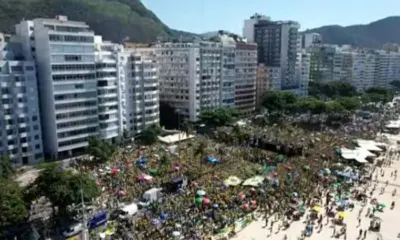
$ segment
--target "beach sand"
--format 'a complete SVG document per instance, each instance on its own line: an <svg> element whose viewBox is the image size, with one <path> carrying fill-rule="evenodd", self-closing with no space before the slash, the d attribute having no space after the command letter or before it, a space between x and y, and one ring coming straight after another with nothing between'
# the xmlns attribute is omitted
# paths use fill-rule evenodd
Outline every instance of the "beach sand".
<svg viewBox="0 0 400 240"><path fill-rule="evenodd" d="M368 231L365 240L395 240L400 232L400 206L396 206L393 210L389 209L393 200L400 205L400 165L399 154L392 159L392 165L382 167L385 173L382 178L379 167L373 175L373 179L371 186L367 192L368 196L375 183L378 183L372 198L377 198L379 202L387 206L381 214L381 212L374 214L382 219L381 228L380 233L376 232ZM276 240L283 240L286 233L288 240L297 240L305 226L304 222L305 216L298 221L292 222L288 230L277 232L279 223L274 224L272 234L270 230L270 220L267 228L265 228L265 222L263 218L253 222L231 239L238 240L263 240L267 239ZM354 201L355 207L353 211L348 211L348 216L345 220L347 227L347 240L353 240L358 239L360 228L364 231L368 229L371 219L365 216L369 206L372 211L372 206L368 198L368 204L365 206L361 215L361 227L358 227L358 214L362 206L360 202ZM336 239L332 237L333 233L333 226L330 222L327 226L325 216L323 222L324 225L321 232L314 225L314 233L305 239L315 240ZM389 181L389 185L385 189L384 193L380 196L381 188L385 185L385 181ZM395 180L390 173L397 169L399 177ZM392 192L396 187L398 193L392 198ZM376 173L379 173L378 181L374 181ZM340 231L340 226L336 226L336 231ZM344 239L343 235L337 239Z"/></svg>

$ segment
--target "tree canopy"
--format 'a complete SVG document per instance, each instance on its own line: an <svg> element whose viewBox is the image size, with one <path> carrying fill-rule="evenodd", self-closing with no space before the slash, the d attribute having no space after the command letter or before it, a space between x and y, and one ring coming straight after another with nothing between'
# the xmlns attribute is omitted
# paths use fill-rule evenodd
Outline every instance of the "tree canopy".
<svg viewBox="0 0 400 240"><path fill-rule="evenodd" d="M232 108L217 108L219 109L212 110L208 110L201 112L200 117L201 121L208 126L213 127L217 127L232 124L238 116L239 115L236 109Z"/></svg>
<svg viewBox="0 0 400 240"><path fill-rule="evenodd" d="M24 201L23 192L20 186L15 182L10 180L2 179L0 182L0 214L0 237L4 228L23 222L28 215L28 210L26 205Z"/></svg>
<svg viewBox="0 0 400 240"><path fill-rule="evenodd" d="M145 145L151 145L158 141L158 135L161 134L161 130L162 131L159 125L156 125L154 124L145 129L145 130L141 132L137 139L140 144Z"/></svg>
<svg viewBox="0 0 400 240"><path fill-rule="evenodd" d="M350 97L358 95L357 92L356 88L349 83L341 81L330 81L326 83L314 82L310 82L309 87L309 95L318 98L323 98L334 99L340 97Z"/></svg>
<svg viewBox="0 0 400 240"><path fill-rule="evenodd" d="M116 147L111 143L107 141L98 138L98 137L94 136L90 136L88 140L89 143L88 150L89 155L93 157L93 160L99 163L103 163L107 161L113 155L116 150Z"/></svg>
<svg viewBox="0 0 400 240"><path fill-rule="evenodd" d="M11 178L11 177L14 173L14 169L12 165L11 161L9 157L4 155L1 155L0 158L0 179L7 179Z"/></svg>
<svg viewBox="0 0 400 240"><path fill-rule="evenodd" d="M79 173L75 173L71 170L64 170L60 167L56 165L50 165L42 170L37 178L31 187L35 197L45 196L53 205L58 207L60 212L65 213L68 206L75 204L79 204L81 201L81 189L82 191L84 201L90 201L99 195L100 191L92 178L85 174Z"/></svg>

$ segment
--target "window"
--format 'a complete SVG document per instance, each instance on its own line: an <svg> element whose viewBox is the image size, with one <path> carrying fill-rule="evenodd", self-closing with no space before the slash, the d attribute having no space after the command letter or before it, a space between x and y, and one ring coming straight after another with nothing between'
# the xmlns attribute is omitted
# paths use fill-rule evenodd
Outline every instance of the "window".
<svg viewBox="0 0 400 240"><path fill-rule="evenodd" d="M33 122L37 121L38 117L37 119L37 116L32 116L32 121L35 121Z"/></svg>
<svg viewBox="0 0 400 240"><path fill-rule="evenodd" d="M40 149L40 145L38 144L36 144L35 147L35 149Z"/></svg>
<svg viewBox="0 0 400 240"><path fill-rule="evenodd" d="M39 135L35 135L34 138L35 140L39 140Z"/></svg>
<svg viewBox="0 0 400 240"><path fill-rule="evenodd" d="M25 69L27 71L34 71L34 67L32 66L26 66Z"/></svg>

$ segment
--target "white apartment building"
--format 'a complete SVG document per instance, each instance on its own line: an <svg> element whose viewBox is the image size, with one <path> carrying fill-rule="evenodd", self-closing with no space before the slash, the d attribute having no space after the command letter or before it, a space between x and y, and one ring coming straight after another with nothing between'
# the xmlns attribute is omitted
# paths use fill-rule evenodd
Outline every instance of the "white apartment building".
<svg viewBox="0 0 400 240"><path fill-rule="evenodd" d="M166 43L160 43L155 46L159 67L160 101L168 103L177 110L179 114L187 118L191 121L197 121L200 111L212 104L215 108L219 106L219 96L220 98L219 87L220 79L215 76L219 70L213 62L207 63L200 60L202 56L211 55L219 55L217 46L214 53L201 51L200 43L196 42L180 43L164 42ZM209 100L209 104L205 103ZM211 74L207 75L208 71Z"/></svg>
<svg viewBox="0 0 400 240"><path fill-rule="evenodd" d="M95 36L95 50L96 72L97 84L98 104L99 126L99 137L112 141L116 141L118 137L122 135L122 130L120 118L119 89L119 73L121 68L118 64L118 54L123 51L123 46L102 40L102 36Z"/></svg>
<svg viewBox="0 0 400 240"><path fill-rule="evenodd" d="M249 114L255 111L256 97L256 90L257 68L257 45L253 43L236 42L236 61L235 65L236 71L235 94L235 106L240 112L245 114Z"/></svg>
<svg viewBox="0 0 400 240"><path fill-rule="evenodd" d="M363 91L369 88L373 87L373 85L375 74L375 55L363 50L357 51L351 51L352 57L352 74L350 82L358 91Z"/></svg>
<svg viewBox="0 0 400 240"><path fill-rule="evenodd" d="M120 90L121 120L122 128L131 136L138 134L148 127L155 124L159 124L159 90L157 61L157 57L155 53L155 49L148 46L133 46L129 48L125 48L123 52L118 52L118 64L120 68Z"/></svg>
<svg viewBox="0 0 400 240"><path fill-rule="evenodd" d="M303 49L297 53L296 72L296 76L297 80L299 83L299 87L297 90L297 95L302 96L307 96L308 94L308 87L310 79L310 59L311 55Z"/></svg>
<svg viewBox="0 0 400 240"><path fill-rule="evenodd" d="M323 43L322 42L322 38L321 34L317 33L304 33L299 36L299 40L300 48L302 49L306 49L313 46L314 45Z"/></svg>
<svg viewBox="0 0 400 240"><path fill-rule="evenodd" d="M243 37L246 38L248 43L253 43L255 42L255 38L254 37L255 31L254 26L259 22L257 21L263 20L270 21L271 19L270 17L256 13L248 19L244 20L244 25L242 31Z"/></svg>
<svg viewBox="0 0 400 240"><path fill-rule="evenodd" d="M88 144L87 139L90 135L97 135L99 131L98 98L97 87L94 34L85 22L70 21L64 16L59 16L54 19L36 19L29 21L23 21L16 26L16 33L22 40L26 58L36 60L39 74L39 93L42 123L43 127L43 144L46 157L56 159L63 158L82 153Z"/></svg>
<svg viewBox="0 0 400 240"><path fill-rule="evenodd" d="M1 97L0 118L1 127L0 132L1 136L0 147L1 154L8 155L15 166L20 166L24 164L34 164L43 159L43 152L41 127L39 103L35 63L31 61L27 61L23 60L22 51L22 45L18 42L8 42L4 35L0 33L0 46L1 50L0 63L0 83Z"/></svg>

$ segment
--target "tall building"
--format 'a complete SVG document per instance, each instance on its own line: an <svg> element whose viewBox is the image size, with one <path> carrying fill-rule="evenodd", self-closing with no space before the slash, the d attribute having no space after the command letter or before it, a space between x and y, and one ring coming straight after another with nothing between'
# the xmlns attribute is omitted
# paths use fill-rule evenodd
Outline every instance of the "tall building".
<svg viewBox="0 0 400 240"><path fill-rule="evenodd" d="M254 15L244 21L244 25L242 31L243 37L246 38L248 43L254 43L255 41L254 35L255 33L255 24L259 23L258 22L258 21L263 20L269 21L271 20L269 16L268 18L267 16L255 13Z"/></svg>
<svg viewBox="0 0 400 240"><path fill-rule="evenodd" d="M120 80L118 76L121 68L118 64L118 54L123 51L123 46L102 40L102 36L95 36L95 55L96 69L97 89L98 105L99 127L99 137L113 142L116 141L122 132L122 128L120 118L120 110L121 112L119 101L120 98L119 93L119 86Z"/></svg>
<svg viewBox="0 0 400 240"><path fill-rule="evenodd" d="M0 47L1 51L0 60L0 76L1 98L2 103L0 109L0 133L1 137L0 146L0 150L1 154L8 155L15 166L19 166L25 164L34 164L43 159L43 152L41 126L39 103L35 63L32 61L25 61L22 52L22 46L17 39L13 39L9 42L9 36L0 34Z"/></svg>
<svg viewBox="0 0 400 240"><path fill-rule="evenodd" d="M296 79L295 72L297 58L298 44L298 30L300 26L297 22L291 21L276 21L260 20L254 25L255 33L255 41L258 45L258 62L264 64L269 67L279 67L281 72L281 84L280 89L285 90L299 88L299 84Z"/></svg>
<svg viewBox="0 0 400 240"><path fill-rule="evenodd" d="M224 102L225 107L234 106L234 87L229 85L229 82L234 82L235 78L227 76L226 81L222 81L224 71L221 71L221 67L228 68L228 66L222 66L222 43L210 41L196 41L194 42L185 42L175 43L169 42L157 44L156 48L158 60L160 68L159 72L160 90L160 101L168 103L177 110L179 114L193 121L197 121L201 111L206 110L210 110L220 108ZM221 83L227 83L225 93L221 93ZM231 55L230 62L234 60ZM220 97L227 96L225 100Z"/></svg>
<svg viewBox="0 0 400 240"><path fill-rule="evenodd" d="M280 87L281 82L281 78L280 74L281 72L279 67L270 67L266 66L263 64L258 64L257 68L256 85L256 108L260 107L262 103L262 98L264 93L269 90L275 89L279 89Z"/></svg>
<svg viewBox="0 0 400 240"><path fill-rule="evenodd" d="M138 134L149 126L159 123L159 94L158 71L157 57L155 51L155 49L150 46L131 45L118 54L119 67L121 67L120 74L120 81L121 112L122 128L131 136Z"/></svg>
<svg viewBox="0 0 400 240"><path fill-rule="evenodd" d="M310 81L321 82L325 82L333 80L334 58L335 58L336 48L333 46L313 46L307 50L310 54Z"/></svg>
<svg viewBox="0 0 400 240"><path fill-rule="evenodd" d="M99 134L99 124L97 84L94 33L85 22L70 21L64 16L59 16L54 19L35 19L31 21L23 21L16 26L16 33L22 40L25 56L29 59L35 60L38 67L38 79L41 119L43 127L43 147L47 158L58 159L82 153L88 145L88 136Z"/></svg>
<svg viewBox="0 0 400 240"><path fill-rule="evenodd" d="M321 34L317 33L304 33L299 36L299 38L300 48L305 49L306 49L314 45L321 44L322 42L322 38Z"/></svg>
<svg viewBox="0 0 400 240"><path fill-rule="evenodd" d="M235 105L241 113L249 114L255 111L256 97L256 90L257 68L257 45L253 43L236 42L236 61L235 66L236 70L235 93Z"/></svg>
<svg viewBox="0 0 400 240"><path fill-rule="evenodd" d="M296 80L299 84L299 89L298 87L296 91L297 95L302 96L307 96L308 94L308 88L310 77L310 53L307 52L303 49L297 53L296 74Z"/></svg>

